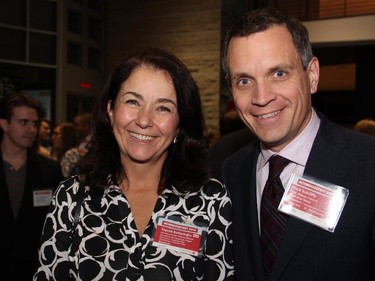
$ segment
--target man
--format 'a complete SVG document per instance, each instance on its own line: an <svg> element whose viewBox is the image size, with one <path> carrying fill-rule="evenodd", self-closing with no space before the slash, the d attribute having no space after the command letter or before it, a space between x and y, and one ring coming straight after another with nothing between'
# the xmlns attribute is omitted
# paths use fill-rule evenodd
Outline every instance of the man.
<svg viewBox="0 0 375 281"><path fill-rule="evenodd" d="M78 140L78 150L80 154L81 155L85 155L87 152L89 148L88 148L91 138L91 126L92 114L87 112L77 114L74 119L74 124L76 129Z"/></svg>
<svg viewBox="0 0 375 281"><path fill-rule="evenodd" d="M33 144L38 146L38 152L43 155L50 158L51 156L51 152L52 148L51 143L51 123L49 120L45 119L41 119L40 121L37 139L35 143Z"/></svg>
<svg viewBox="0 0 375 281"><path fill-rule="evenodd" d="M14 94L5 99L0 109L1 146L0 151L0 203L1 223L3 231L3 236L0 250L3 258L0 267L2 274L14 280L32 280L37 257L37 251L44 221L54 190L63 178L61 172L61 168L58 162L40 155L32 147L37 136L40 113L39 103L30 97L22 94Z"/></svg>
<svg viewBox="0 0 375 281"><path fill-rule="evenodd" d="M333 123L312 108L311 95L316 92L319 80L319 61L313 56L306 28L297 20L275 9L261 9L249 13L229 29L226 37L223 64L236 107L243 121L261 141L245 146L224 161L223 172L224 182L231 192L233 203L233 222L235 253L235 268L237 280L256 281L274 280L287 281L327 280L332 281L375 280L375 141L373 137L357 133ZM290 163L270 180L280 181L285 190L279 209L275 206L273 212L264 211L266 206L271 208L278 198L268 199L270 189L265 187L269 171L269 161L274 154L284 157ZM265 227L266 216L274 218L284 217L270 228ZM288 184L289 178L293 184Z"/></svg>

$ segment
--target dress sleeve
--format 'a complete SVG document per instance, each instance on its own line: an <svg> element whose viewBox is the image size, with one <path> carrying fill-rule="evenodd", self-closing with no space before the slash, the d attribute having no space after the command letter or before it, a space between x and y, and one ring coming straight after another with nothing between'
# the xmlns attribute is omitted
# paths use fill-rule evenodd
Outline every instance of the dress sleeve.
<svg viewBox="0 0 375 281"><path fill-rule="evenodd" d="M61 163L62 173L65 178L67 178L73 175L73 172L76 170L78 163L79 165L80 157L78 150L79 149L73 148L64 153L63 157L62 155Z"/></svg>
<svg viewBox="0 0 375 281"><path fill-rule="evenodd" d="M210 223L208 229L205 250L205 267L204 280L213 280L217 281L224 280L234 280L233 240L232 233L232 203L227 190L221 183L215 181L214 183L216 192L218 190L220 191L213 193L213 197L207 197L208 202L209 200L208 214L210 218Z"/></svg>
<svg viewBox="0 0 375 281"><path fill-rule="evenodd" d="M70 280L71 274L73 271L73 262L74 260L70 255L72 243L72 228L74 213L74 208L76 204L74 201L75 195L78 189L79 183L75 178L70 178L59 185L54 195L47 215L45 221L41 237L38 253L38 258L36 271L33 279L34 281L49 280Z"/></svg>

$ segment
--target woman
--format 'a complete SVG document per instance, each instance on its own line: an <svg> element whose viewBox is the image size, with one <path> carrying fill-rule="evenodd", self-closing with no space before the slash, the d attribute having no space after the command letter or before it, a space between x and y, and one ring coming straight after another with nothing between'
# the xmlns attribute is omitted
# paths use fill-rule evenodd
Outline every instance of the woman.
<svg viewBox="0 0 375 281"><path fill-rule="evenodd" d="M53 131L52 136L52 150L51 157L56 160L60 162L62 173L65 179L75 174L79 171L79 167L81 158L79 151L76 146L77 140L77 136L75 127L73 123L69 122L63 122L56 125Z"/></svg>
<svg viewBox="0 0 375 281"><path fill-rule="evenodd" d="M56 160L60 162L61 162L63 155L70 149L76 147L76 143L77 139L76 135L76 131L73 123L67 122L63 122L61 123L56 125L53 131L51 139L52 141L52 148L51 157Z"/></svg>
<svg viewBox="0 0 375 281"><path fill-rule="evenodd" d="M39 252L39 266L33 280L65 280L69 278L85 280L233 280L231 217L231 202L226 189L217 181L209 179L204 150L204 122L199 91L193 79L181 61L167 51L151 49L142 53L132 56L119 65L109 80L96 106L92 131L92 145L86 160L84 180L80 184L86 188L78 222L72 242L72 229L75 203L79 183L75 177L62 183L54 196L50 211L46 219Z"/></svg>

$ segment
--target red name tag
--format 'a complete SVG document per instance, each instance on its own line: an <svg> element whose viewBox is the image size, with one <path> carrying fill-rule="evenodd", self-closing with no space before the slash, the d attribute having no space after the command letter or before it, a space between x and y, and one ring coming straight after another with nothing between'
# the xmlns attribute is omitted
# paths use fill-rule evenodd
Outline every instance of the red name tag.
<svg viewBox="0 0 375 281"><path fill-rule="evenodd" d="M182 223L177 222L169 219L163 218L159 218L154 235L153 241L153 245L170 249L180 251L194 255L198 255L202 236L202 228L194 225L190 225Z"/></svg>
<svg viewBox="0 0 375 281"><path fill-rule="evenodd" d="M347 199L349 192L346 188L336 185L314 178L306 176L301 177L293 174L289 182L279 206L279 210L283 212L296 217L320 227L333 233L336 226Z"/></svg>

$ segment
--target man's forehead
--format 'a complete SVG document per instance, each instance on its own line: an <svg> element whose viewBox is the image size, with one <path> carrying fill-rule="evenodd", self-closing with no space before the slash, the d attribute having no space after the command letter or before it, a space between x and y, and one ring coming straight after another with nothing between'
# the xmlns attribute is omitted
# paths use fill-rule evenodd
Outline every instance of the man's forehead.
<svg viewBox="0 0 375 281"><path fill-rule="evenodd" d="M35 120L39 119L37 110L33 108L25 106L17 106L13 108L12 116L19 118L26 119L30 119Z"/></svg>

